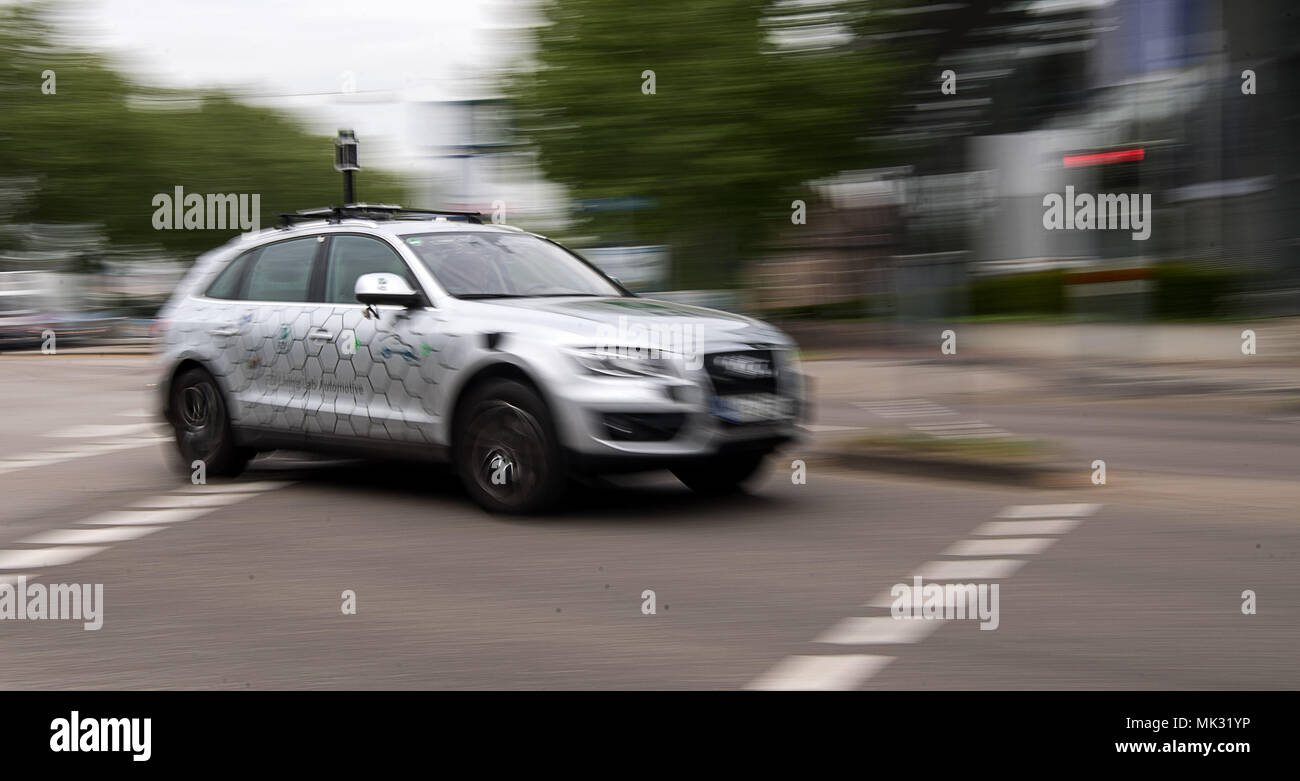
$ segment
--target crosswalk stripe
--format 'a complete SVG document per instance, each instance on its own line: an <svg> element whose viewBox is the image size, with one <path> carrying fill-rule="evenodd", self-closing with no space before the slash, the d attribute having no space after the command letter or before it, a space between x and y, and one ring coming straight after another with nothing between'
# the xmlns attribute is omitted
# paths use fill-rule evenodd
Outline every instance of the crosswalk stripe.
<svg viewBox="0 0 1300 781"><path fill-rule="evenodd" d="M33 535L20 541L27 544L74 545L97 544L126 541L139 538L166 528L165 526L133 526L107 527L90 529L55 529Z"/></svg>
<svg viewBox="0 0 1300 781"><path fill-rule="evenodd" d="M997 580L1010 576L1024 565L1027 561L1014 559L972 559L963 561L932 561L924 564L906 580L919 576L927 581L970 580Z"/></svg>
<svg viewBox="0 0 1300 781"><path fill-rule="evenodd" d="M162 525L187 521L209 514L219 508L206 507L202 508L155 510L111 511L96 515L81 521L82 524L111 526L132 525Z"/></svg>
<svg viewBox="0 0 1300 781"><path fill-rule="evenodd" d="M848 690L856 687L877 673L891 662L894 657L868 654L849 655L799 655L786 658L746 687L753 690L786 690L797 691L820 690Z"/></svg>
<svg viewBox="0 0 1300 781"><path fill-rule="evenodd" d="M62 546L59 547L18 550L0 550L0 569L10 570L19 569L34 569L65 565L102 552L107 547L85 546Z"/></svg>
<svg viewBox="0 0 1300 781"><path fill-rule="evenodd" d="M1035 555L1045 550L1055 542L1055 538L1003 538L957 541L942 553L951 556L996 556L1019 555Z"/></svg>
<svg viewBox="0 0 1300 781"><path fill-rule="evenodd" d="M1006 508L999 514L999 518L1013 519L1024 518L1036 519L1041 518L1045 519L1088 516L1094 514L1098 508L1098 504L1077 503L1075 504L1028 505L1019 505Z"/></svg>
<svg viewBox="0 0 1300 781"><path fill-rule="evenodd" d="M251 482L213 483L202 485L194 485L186 486L178 492L188 494L228 493L232 494L243 493L255 493L273 490L286 486L291 481L255 481Z"/></svg>
<svg viewBox="0 0 1300 781"><path fill-rule="evenodd" d="M201 494L174 496L155 496L137 501L129 505L129 509L141 509L145 508L162 509L172 509L194 507L210 507L215 508L239 501L246 497L242 494L220 493Z"/></svg>
<svg viewBox="0 0 1300 781"><path fill-rule="evenodd" d="M1008 536L1054 534L1064 534L1070 531L1081 523L1081 519L1050 519L1044 520L992 521L983 524L972 533L978 536Z"/></svg>
<svg viewBox="0 0 1300 781"><path fill-rule="evenodd" d="M917 642L938 629L943 622L939 620L903 619L888 617L854 617L846 618L816 638L813 642L843 645L898 644Z"/></svg>

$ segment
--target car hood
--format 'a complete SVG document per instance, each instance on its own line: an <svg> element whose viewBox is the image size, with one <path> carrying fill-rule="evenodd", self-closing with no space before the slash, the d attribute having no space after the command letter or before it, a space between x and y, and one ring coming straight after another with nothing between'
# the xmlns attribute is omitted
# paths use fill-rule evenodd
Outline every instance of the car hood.
<svg viewBox="0 0 1300 781"><path fill-rule="evenodd" d="M637 297L559 297L460 301L461 305L472 305L472 310L499 323L501 331L508 331L515 327L537 327L558 330L574 336L573 342L591 344L597 341L610 341L611 335L623 336L630 333L635 342L637 333L685 326L697 330L705 343L737 342L784 346L792 346L794 342L777 328L754 318L707 308Z"/></svg>

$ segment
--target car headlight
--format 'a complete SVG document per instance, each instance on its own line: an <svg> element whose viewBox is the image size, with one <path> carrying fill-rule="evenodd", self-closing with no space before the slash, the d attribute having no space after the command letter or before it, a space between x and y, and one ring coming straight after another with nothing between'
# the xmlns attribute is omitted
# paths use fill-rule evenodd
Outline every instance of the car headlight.
<svg viewBox="0 0 1300 781"><path fill-rule="evenodd" d="M774 355L781 370L802 377L802 366L797 348L785 348L774 351Z"/></svg>
<svg viewBox="0 0 1300 781"><path fill-rule="evenodd" d="M581 368L592 374L619 377L652 377L679 378L681 374L678 363L672 355L659 351L650 357L651 350L643 348L590 348L569 350L569 354Z"/></svg>

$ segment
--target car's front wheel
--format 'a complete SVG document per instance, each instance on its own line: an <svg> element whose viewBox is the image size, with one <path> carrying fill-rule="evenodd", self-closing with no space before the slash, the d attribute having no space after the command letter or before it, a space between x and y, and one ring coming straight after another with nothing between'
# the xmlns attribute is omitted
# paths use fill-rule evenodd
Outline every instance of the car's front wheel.
<svg viewBox="0 0 1300 781"><path fill-rule="evenodd" d="M566 461L545 403L532 388L513 380L495 380L474 390L459 413L455 441L455 460L464 486L477 503L491 512L518 513L540 512L553 506L562 498L568 483Z"/></svg>
<svg viewBox="0 0 1300 781"><path fill-rule="evenodd" d="M708 495L714 495L732 493L741 489L743 483L759 471L766 457L766 453L740 453L736 454L714 456L710 458L677 466L671 470L680 481L695 492Z"/></svg>
<svg viewBox="0 0 1300 781"><path fill-rule="evenodd" d="M201 462L206 476L231 477L240 474L254 454L251 450L237 446L223 396L214 378L202 368L191 368L181 373L171 385L170 416L175 435L180 469L188 471L197 470L196 462Z"/></svg>

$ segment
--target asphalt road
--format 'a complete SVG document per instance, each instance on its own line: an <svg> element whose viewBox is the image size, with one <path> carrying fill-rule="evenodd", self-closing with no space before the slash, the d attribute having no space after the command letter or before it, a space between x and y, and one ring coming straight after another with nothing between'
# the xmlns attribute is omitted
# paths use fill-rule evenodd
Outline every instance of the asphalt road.
<svg viewBox="0 0 1300 781"><path fill-rule="evenodd" d="M781 688L924 689L1298 688L1295 649L1300 639L1296 484L1284 467L1300 464L1299 426L1241 415L1133 409L1088 428L1074 448L1116 447L1153 477L1097 487L1052 491L861 474L811 463L805 485L792 484L790 466L800 449L785 453L746 497L700 500L664 474L583 487L565 512L537 519L492 517L471 504L446 472L401 466L277 455L257 460L240 480L197 487L168 468L169 446L148 419L148 361L142 357L0 356L0 580L104 585L103 627L87 632L80 621L0 620L0 688L693 689ZM997 630L982 632L975 620L893 620L884 595L914 577L999 585ZM1057 401L1052 409L979 409L977 419L1002 427L1070 434L1083 421L1096 422L1095 403ZM871 426L878 410L842 401L818 408L824 425ZM960 400L909 388L966 418ZM1244 590L1256 592L1257 613L1242 615ZM356 594L356 615L341 612L344 590ZM1225 464L1195 456L1211 442ZM645 591L654 590L655 613L644 614Z"/></svg>

